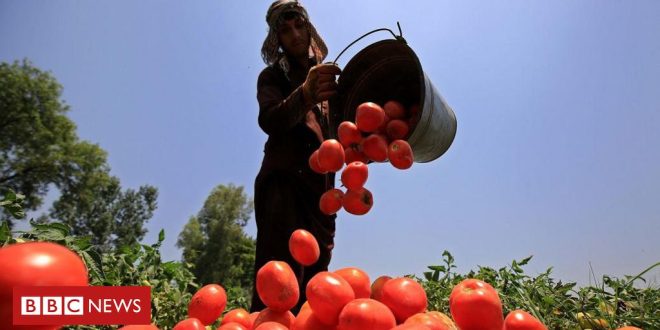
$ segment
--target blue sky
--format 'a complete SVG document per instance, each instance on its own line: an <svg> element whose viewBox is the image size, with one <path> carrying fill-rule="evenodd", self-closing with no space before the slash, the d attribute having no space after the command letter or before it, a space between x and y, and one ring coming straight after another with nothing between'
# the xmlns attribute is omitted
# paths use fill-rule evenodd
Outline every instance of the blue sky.
<svg viewBox="0 0 660 330"><path fill-rule="evenodd" d="M353 39L374 28L402 26L404 36L420 59L423 69L456 113L459 128L451 149L439 159L400 172L386 164L371 166L367 186L374 194L375 204L370 213L361 217L339 212L335 245L331 269L358 265L374 278L380 275L422 274L427 265L440 263L445 249L453 253L462 272L483 265L502 267L514 259L535 255L527 269L533 274L553 265L556 278L587 284L591 266L597 276L635 274L660 259L660 19L660 1L353 1L304 1L315 25L330 48L329 61ZM72 107L69 116L77 125L80 138L96 143L109 153L109 164L126 189L150 183L159 189L158 209L149 224L146 242L152 242L162 227L168 236L162 251L166 259L180 259L175 239L189 217L197 213L214 185L231 183L244 186L251 196L266 136L257 126L256 77L264 66L259 53L267 28L263 18L270 1L0 1L0 62L28 58L39 68L50 71L64 87L63 100ZM361 48L389 36L384 33L367 38L341 57L341 68ZM256 229L252 220L246 230L254 236ZM657 282L660 270L649 277Z"/></svg>

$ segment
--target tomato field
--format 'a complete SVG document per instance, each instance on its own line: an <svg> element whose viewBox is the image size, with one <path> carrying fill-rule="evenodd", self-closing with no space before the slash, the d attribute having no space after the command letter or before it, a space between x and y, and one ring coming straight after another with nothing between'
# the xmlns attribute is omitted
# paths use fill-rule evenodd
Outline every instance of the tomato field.
<svg viewBox="0 0 660 330"><path fill-rule="evenodd" d="M11 232L5 226L0 232L0 263L14 265L14 272L19 272L30 259L30 251L47 250L56 258L48 272L64 274L58 277L41 275L32 270L33 277L21 277L23 282L45 283L43 278L71 280L81 285L149 285L152 289L152 326L131 326L123 329L172 329L178 324L177 329L246 329L255 322L261 325L258 329L454 329L523 329L595 329L616 329L626 326L648 329L659 329L660 292L657 287L645 286L644 273L623 278L603 277L598 285L582 287L552 279L550 269L536 276L527 275L523 268L531 259L514 260L511 264L500 268L482 267L464 274L455 273L456 264L452 255L445 250L441 264L429 266L423 277L368 274L355 267L321 273L308 288L308 301L297 316L287 311L293 305L298 293L294 278L283 263L271 263L257 279L265 297L272 298L266 303L270 306L259 315L249 315L247 300L237 298L232 290L225 291L219 283L201 286L183 263L172 261L162 262L159 249L165 233L160 234L160 241L152 245L140 244L101 254L88 242L88 238L71 235L65 225L55 223L44 225L33 223L33 228L26 232ZM0 277L0 302L3 311L7 311L6 293L12 277ZM70 326L66 329L117 329L121 326ZM297 238L292 247L312 244L308 240ZM6 314L2 314L2 326L7 326ZM34 240L53 243L30 243ZM56 281L41 285L57 285ZM88 277L79 277L86 272Z"/></svg>

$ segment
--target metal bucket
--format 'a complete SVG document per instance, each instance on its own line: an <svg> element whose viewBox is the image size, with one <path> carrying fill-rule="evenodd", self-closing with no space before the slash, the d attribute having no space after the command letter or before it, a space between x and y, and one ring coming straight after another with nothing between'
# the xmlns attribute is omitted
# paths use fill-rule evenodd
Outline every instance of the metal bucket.
<svg viewBox="0 0 660 330"><path fill-rule="evenodd" d="M347 64L338 78L338 94L330 100L331 118L331 127L336 129L341 121L347 120L354 121L356 107L363 102L374 102L382 105L389 100L399 100L407 109L415 103L421 107L413 121L417 123L411 127L407 139L413 151L415 163L429 162L438 158L448 150L455 136L457 124L454 112L447 104L423 71L419 59L413 51L403 40L390 39L373 43L356 54Z"/></svg>

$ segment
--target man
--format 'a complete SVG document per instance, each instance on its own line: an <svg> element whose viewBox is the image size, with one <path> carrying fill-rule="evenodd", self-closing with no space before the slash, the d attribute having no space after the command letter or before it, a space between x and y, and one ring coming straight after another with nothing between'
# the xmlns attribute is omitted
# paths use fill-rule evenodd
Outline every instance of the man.
<svg viewBox="0 0 660 330"><path fill-rule="evenodd" d="M295 272L300 286L301 299L292 312L297 313L305 299L305 290L308 280L319 272L327 270L334 244L335 216L324 215L319 208L319 198L325 191L334 187L334 174L318 174L309 169L308 158L329 135L327 100L336 93L337 85L335 79L340 70L335 64L321 64L327 53L326 46L309 19L309 15L299 2L291 0L278 0L271 5L266 15L269 31L262 48L262 57L267 66L259 75L257 86L257 97L259 105L258 124L269 137L265 145L263 163L255 181L255 216L257 224L257 242L255 266L255 274L267 261L276 260L287 262ZM304 229L312 233L319 243L321 253L318 263L304 268L294 260L288 251L288 241L292 232L297 229ZM259 311L265 307L254 289L251 311Z"/></svg>

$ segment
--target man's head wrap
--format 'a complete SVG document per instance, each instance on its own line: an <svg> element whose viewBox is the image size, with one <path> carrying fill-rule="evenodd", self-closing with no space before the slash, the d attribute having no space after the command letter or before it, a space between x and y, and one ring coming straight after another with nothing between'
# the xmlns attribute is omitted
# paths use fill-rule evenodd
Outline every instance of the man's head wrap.
<svg viewBox="0 0 660 330"><path fill-rule="evenodd" d="M299 14L304 21L308 29L310 38L310 48L318 64L326 57L328 51L324 42L310 21L308 13L302 5L297 0L277 0L270 5L266 17L266 21L269 27L268 35L264 41L261 52L263 60L267 65L271 65L279 61L283 54L280 45L277 33L277 29L283 21L284 14L292 12Z"/></svg>

